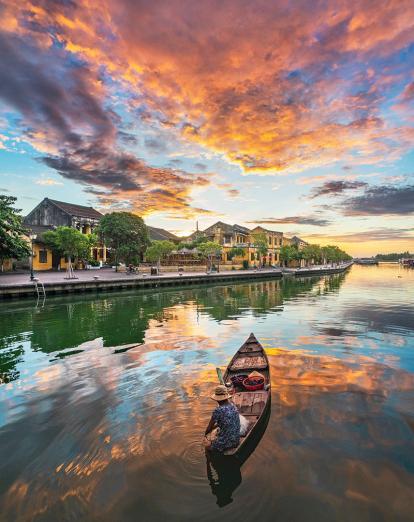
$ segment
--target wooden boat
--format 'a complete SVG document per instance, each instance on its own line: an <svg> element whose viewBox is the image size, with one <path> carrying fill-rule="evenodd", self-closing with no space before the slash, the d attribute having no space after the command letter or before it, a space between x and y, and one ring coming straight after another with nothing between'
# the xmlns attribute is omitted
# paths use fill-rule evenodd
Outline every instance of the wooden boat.
<svg viewBox="0 0 414 522"><path fill-rule="evenodd" d="M271 395L270 370L268 359L264 349L252 332L249 337L236 353L230 362L223 377L224 382L228 387L231 382L231 378L238 375L249 374L255 370L261 373L265 377L264 389L255 391L247 391L241 386L229 391L234 391L231 399L239 411L249 422L249 427L246 435L240 438L240 442L238 446L224 452L225 455L239 455L248 443L249 439L253 439L255 434L260 431L260 426L266 417L266 413L270 407Z"/></svg>

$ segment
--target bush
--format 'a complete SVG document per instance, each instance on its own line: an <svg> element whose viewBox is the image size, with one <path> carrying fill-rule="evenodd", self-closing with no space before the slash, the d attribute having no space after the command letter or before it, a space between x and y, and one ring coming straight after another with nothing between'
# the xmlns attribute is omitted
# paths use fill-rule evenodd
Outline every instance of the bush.
<svg viewBox="0 0 414 522"><path fill-rule="evenodd" d="M95 267L100 266L100 262L94 259L90 259L89 261L88 259L88 264L91 266Z"/></svg>
<svg viewBox="0 0 414 522"><path fill-rule="evenodd" d="M248 260L243 260L242 265L243 265L243 269L246 270L249 268L249 264Z"/></svg>

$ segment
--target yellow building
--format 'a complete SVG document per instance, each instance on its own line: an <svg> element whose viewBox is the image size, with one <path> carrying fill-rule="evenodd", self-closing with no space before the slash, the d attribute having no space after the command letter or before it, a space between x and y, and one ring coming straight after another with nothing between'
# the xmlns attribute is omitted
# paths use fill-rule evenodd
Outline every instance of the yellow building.
<svg viewBox="0 0 414 522"><path fill-rule="evenodd" d="M280 261L279 256L280 248L283 243L283 233L281 232L269 230L259 226L251 230L251 237L257 235L265 235L268 243L268 251L266 256L262 260L262 264L266 265L270 265L279 264Z"/></svg>
<svg viewBox="0 0 414 522"><path fill-rule="evenodd" d="M66 269L68 260L57 255L45 246L43 239L44 232L55 229L60 226L67 226L75 228L84 234L88 234L92 233L98 224L102 214L91 207L89 207L62 202L45 198L42 202L33 209L24 219L24 224L30 231L31 238L28 237L28 241L33 245L33 270L38 271L57 269ZM107 258L107 248L103 245L92 248L91 256L96 262L105 263Z"/></svg>
<svg viewBox="0 0 414 522"><path fill-rule="evenodd" d="M241 265L246 262L250 266L254 266L259 264L270 265L279 264L279 250L282 245L283 239L283 232L269 230L259 226L252 230L237 224L231 225L220 221L202 231L198 231L188 238L192 240L201 235L206 237L211 241L219 243L222 247L221 262L226 265ZM258 258L258 251L254 244L256 234L265 235L268 245L268 250L266 255L260 260ZM237 248L243 249L243 255L232 256L232 249Z"/></svg>

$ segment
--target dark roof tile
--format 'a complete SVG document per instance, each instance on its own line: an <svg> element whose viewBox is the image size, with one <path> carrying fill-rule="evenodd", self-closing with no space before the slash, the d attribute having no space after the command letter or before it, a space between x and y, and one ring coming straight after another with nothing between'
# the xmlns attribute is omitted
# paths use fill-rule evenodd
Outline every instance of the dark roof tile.
<svg viewBox="0 0 414 522"><path fill-rule="evenodd" d="M77 217L93 219L99 220L103 215L99 212L91 207L58 201L57 200L49 199L49 201L65 212L72 216Z"/></svg>
<svg viewBox="0 0 414 522"><path fill-rule="evenodd" d="M149 235L151 240L154 241L163 240L176 241L180 241L179 237L166 230L159 228L148 226Z"/></svg>

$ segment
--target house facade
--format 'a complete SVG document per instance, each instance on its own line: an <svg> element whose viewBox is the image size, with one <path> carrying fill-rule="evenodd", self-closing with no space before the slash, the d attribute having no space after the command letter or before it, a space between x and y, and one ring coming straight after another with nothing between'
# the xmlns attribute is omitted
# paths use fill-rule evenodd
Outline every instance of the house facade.
<svg viewBox="0 0 414 522"><path fill-rule="evenodd" d="M285 238L282 232L270 230L260 226L250 229L237 224L232 225L219 221L203 231L198 231L192 234L188 239L192 240L202 236L206 237L211 241L219 243L222 247L221 262L224 264L233 264L240 265L247 262L249 266L253 266L259 263L259 258L258 250L255 246L255 236L259 235L265 237L267 242L268 248L266 255L262 256L260 260L261 264L271 266L280 264L280 247L286 244L292 244L290 238ZM235 248L243 249L243 255L232 256L232 250Z"/></svg>
<svg viewBox="0 0 414 522"><path fill-rule="evenodd" d="M44 244L43 234L47 231L56 229L57 227L64 226L75 228L84 234L89 234L93 233L100 220L103 215L93 208L59 201L45 198L24 218L23 222L26 228L30 230L33 240L33 270L38 271L56 269L65 269L67 265L67 260L57 255ZM105 263L107 258L107 250L104 245L100 245L91 249L91 258L100 263Z"/></svg>
<svg viewBox="0 0 414 522"><path fill-rule="evenodd" d="M38 271L48 270L67 269L67 260L46 247L43 236L46 231L53 230L61 226L73 227L84 234L90 234L94 232L103 215L94 208L55 200L45 197L23 220L25 226L35 238L33 240L33 270ZM148 231L151 241L160 240L168 240L177 243L181 240L173 234L163 229L148 226ZM91 249L91 258L102 264L106 263L108 256L108 249L102 244Z"/></svg>

